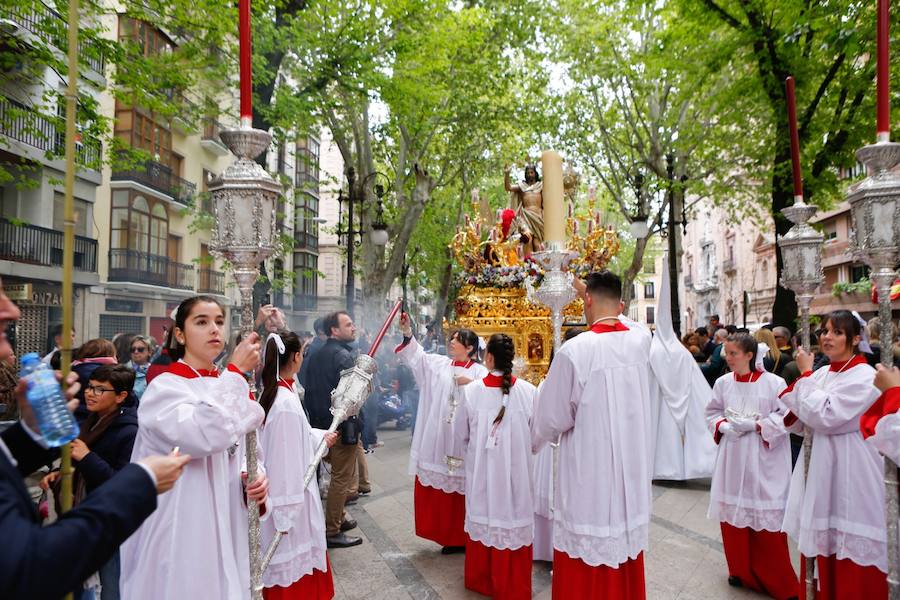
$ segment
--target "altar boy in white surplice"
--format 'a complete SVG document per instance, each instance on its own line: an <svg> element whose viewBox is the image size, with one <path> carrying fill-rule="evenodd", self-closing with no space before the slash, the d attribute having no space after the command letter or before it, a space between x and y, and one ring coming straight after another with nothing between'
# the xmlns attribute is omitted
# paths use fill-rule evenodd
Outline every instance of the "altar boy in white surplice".
<svg viewBox="0 0 900 600"><path fill-rule="evenodd" d="M622 321L621 280L609 271L591 273L580 287L590 330L567 342L555 356L537 401L532 429L535 450L560 435L558 485L555 492L553 598L560 600L569 598L640 599L645 597L643 554L647 547L651 505L650 378L649 355L650 335L647 329Z"/></svg>
<svg viewBox="0 0 900 600"><path fill-rule="evenodd" d="M196 296L183 301L176 312L175 326L170 332L169 354L176 360L167 371L154 379L145 391L138 410L140 425L132 453L132 462L152 454L169 453L175 448L192 456L174 490L160 498L158 508L122 546L121 597L134 600L187 599L242 600L249 597L249 563L246 501L256 501L265 515L268 483L263 472L245 491L243 480L244 435L262 424L265 412L250 396L244 372L253 370L259 362L259 336L254 332L236 347L227 370L219 374L212 363L225 346L225 318L222 306L210 296Z"/></svg>

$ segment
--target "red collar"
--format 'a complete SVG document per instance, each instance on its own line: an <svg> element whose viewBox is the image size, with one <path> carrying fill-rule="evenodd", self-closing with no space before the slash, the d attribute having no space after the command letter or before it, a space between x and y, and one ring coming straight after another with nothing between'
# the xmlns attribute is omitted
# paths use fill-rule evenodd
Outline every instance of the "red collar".
<svg viewBox="0 0 900 600"><path fill-rule="evenodd" d="M831 372L845 371L861 364L868 364L866 358L860 354L856 354L849 360L830 364L829 368Z"/></svg>
<svg viewBox="0 0 900 600"><path fill-rule="evenodd" d="M219 373L217 369L208 370L204 369L195 369L180 360L169 365L168 372L181 377L189 379L200 377L218 377Z"/></svg>
<svg viewBox="0 0 900 600"><path fill-rule="evenodd" d="M618 331L627 331L630 329L624 325L621 321L616 321L614 325L610 325L605 323L601 323L599 322L592 325L591 331L595 333L604 333Z"/></svg>
<svg viewBox="0 0 900 600"><path fill-rule="evenodd" d="M474 363L473 359L468 361L453 361L452 366L455 367L470 368Z"/></svg>
<svg viewBox="0 0 900 600"><path fill-rule="evenodd" d="M278 386L289 390L294 392L294 379L287 379L279 378L278 382Z"/></svg>
<svg viewBox="0 0 900 600"><path fill-rule="evenodd" d="M491 373L485 376L482 380L485 386L488 387L498 388L501 387L502 381L502 377ZM511 380L510 387L514 385L517 379L515 376L511 376Z"/></svg>
<svg viewBox="0 0 900 600"><path fill-rule="evenodd" d="M736 382L745 383L751 383L757 381L761 377L762 373L761 371L752 371L744 375L740 375L734 372L734 378Z"/></svg>

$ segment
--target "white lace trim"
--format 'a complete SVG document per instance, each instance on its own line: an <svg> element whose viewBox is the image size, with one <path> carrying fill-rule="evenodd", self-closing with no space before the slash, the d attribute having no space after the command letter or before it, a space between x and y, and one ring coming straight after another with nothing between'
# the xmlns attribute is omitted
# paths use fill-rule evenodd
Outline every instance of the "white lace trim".
<svg viewBox="0 0 900 600"><path fill-rule="evenodd" d="M799 537L794 530L787 532L797 543L800 552L808 556L825 556L836 555L837 559L848 559L861 566L874 566L883 572L887 574L887 546L886 541L879 541L866 537L832 529L819 531L801 530Z"/></svg>
<svg viewBox="0 0 900 600"><path fill-rule="evenodd" d="M457 475L453 475L427 470L420 466L417 471L419 482L423 485L441 490L447 493L456 493L465 495L465 478L464 473Z"/></svg>
<svg viewBox="0 0 900 600"><path fill-rule="evenodd" d="M773 509L751 508L719 501L711 501L709 506L708 515L711 519L725 522L738 528L748 527L756 531L764 531L777 532L781 531L784 519L784 509Z"/></svg>
<svg viewBox="0 0 900 600"><path fill-rule="evenodd" d="M554 547L564 552L573 558L578 558L590 566L594 567L602 565L614 568L627 561L635 558L648 548L648 525L644 524L636 526L616 536L608 537L598 537L588 534L578 534L568 530L562 521L556 520L554 524Z"/></svg>
<svg viewBox="0 0 900 600"><path fill-rule="evenodd" d="M533 524L508 529L475 523L467 519L465 525L465 530L471 539L490 547L502 550L515 550L532 544L534 537Z"/></svg>
<svg viewBox="0 0 900 600"><path fill-rule="evenodd" d="M324 548L312 548L308 546L302 546L287 556L276 553L263 575L263 586L268 587L278 586L287 588L302 578L313 573L315 569L326 573L327 569Z"/></svg>

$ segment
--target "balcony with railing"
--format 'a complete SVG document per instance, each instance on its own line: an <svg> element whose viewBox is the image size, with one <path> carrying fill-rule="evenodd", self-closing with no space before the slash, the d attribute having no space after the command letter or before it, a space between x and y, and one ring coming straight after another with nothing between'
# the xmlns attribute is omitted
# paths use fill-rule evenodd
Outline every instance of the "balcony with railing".
<svg viewBox="0 0 900 600"><path fill-rule="evenodd" d="M303 294L293 295L293 309L296 311L313 311L317 310L318 304L318 296Z"/></svg>
<svg viewBox="0 0 900 600"><path fill-rule="evenodd" d="M63 254L64 236L63 232L32 225L15 224L5 219L0 219L0 260L50 267L61 267L63 263ZM75 235L73 270L87 272L97 272L97 240Z"/></svg>
<svg viewBox="0 0 900 600"><path fill-rule="evenodd" d="M40 1L13 8L9 13L10 18L37 37L53 45L62 52L66 52L68 47L67 28L66 20L57 12ZM96 72L102 75L104 73L105 59L103 55L95 49L94 45L80 39L77 46L79 60Z"/></svg>
<svg viewBox="0 0 900 600"><path fill-rule="evenodd" d="M188 205L196 192L195 184L173 173L172 168L152 160L147 160L137 164L132 168L112 171L111 181L131 181L145 186L182 205Z"/></svg>
<svg viewBox="0 0 900 600"><path fill-rule="evenodd" d="M205 149L218 156L224 156L230 152L219 137L219 133L225 129L221 123L215 119L210 117L205 117L203 123L203 129L201 137L201 146Z"/></svg>
<svg viewBox="0 0 900 600"><path fill-rule="evenodd" d="M225 274L208 267L201 267L198 269L197 286L197 292L201 294L211 294L224 295L225 291Z"/></svg>
<svg viewBox="0 0 900 600"><path fill-rule="evenodd" d="M146 284L186 290L194 290L194 265L181 264L166 257L128 249L110 249L109 254L109 271L108 278L110 282L129 282Z"/></svg>
<svg viewBox="0 0 900 600"><path fill-rule="evenodd" d="M0 95L0 134L50 155L51 158L60 159L64 157L65 147L65 134L59 119L45 115L27 105ZM100 148L98 144L77 142L76 147L76 159L78 163L90 166L95 169L99 167L100 157Z"/></svg>

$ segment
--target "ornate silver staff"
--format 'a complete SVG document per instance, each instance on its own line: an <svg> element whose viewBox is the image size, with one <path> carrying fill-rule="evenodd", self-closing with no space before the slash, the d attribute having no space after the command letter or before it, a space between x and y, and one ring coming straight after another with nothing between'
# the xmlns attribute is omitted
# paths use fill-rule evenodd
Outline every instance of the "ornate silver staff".
<svg viewBox="0 0 900 600"><path fill-rule="evenodd" d="M876 286L878 297L882 365L889 369L893 367L893 345L891 287L898 275L895 267L900 261L900 177L893 170L900 162L900 144L885 140L859 149L856 154L858 160L866 165L872 174L848 195L852 219L851 246L854 255L870 267L870 277ZM888 580L891 600L900 599L900 544L898 540L898 520L900 516L900 503L898 499L898 466L885 456L884 460L885 502L889 567Z"/></svg>
<svg viewBox="0 0 900 600"><path fill-rule="evenodd" d="M786 84L787 112L789 121L794 197L794 204L781 210L782 214L794 224L784 236L779 236L777 242L782 252L783 266L780 285L794 292L800 309L801 325L801 345L806 352L810 352L809 317L810 304L814 294L824 278L821 263L821 252L824 236L813 229L807 222L817 211L816 207L804 204L794 85L794 77L787 77ZM816 589L815 578L815 557L805 557L806 577L806 598L814 598ZM803 450L804 462L804 486L807 482L812 444L812 429L806 425L804 432Z"/></svg>
<svg viewBox="0 0 900 600"><path fill-rule="evenodd" d="M341 372L341 377L337 386L331 393L332 407L330 411L334 418L326 433L333 433L347 419L358 414L373 389L373 379L377 371L377 363L374 357L386 332L402 305L402 300L396 303L372 344L367 354L358 355L354 366ZM315 476L318 466L328 450L326 443L323 437L304 476L303 489L307 487ZM277 532L262 558L260 572L264 572L272 558L285 532Z"/></svg>
<svg viewBox="0 0 900 600"><path fill-rule="evenodd" d="M545 305L550 308L554 350L558 352L562 344L562 334L563 314L564 308L576 298L576 292L572 286L573 275L566 270L570 262L577 257L576 253L564 249L560 242L548 242L549 250L539 252L532 254L533 259L544 267L544 277L539 287L535 289L529 280L525 280L529 299ZM555 509L555 489L558 465L558 449L560 444L551 442L552 454L551 461L550 506L551 514Z"/></svg>
<svg viewBox="0 0 900 600"><path fill-rule="evenodd" d="M241 330L245 335L253 330L252 297L253 286L259 275L259 264L274 252L275 207L282 188L254 159L269 146L271 135L267 132L249 128L220 132L221 140L236 156L236 160L216 179L209 184L216 226L210 249L213 254L229 263L241 297ZM261 572L259 561L260 537L259 510L256 502L248 502L251 588L251 595L256 600L261 599ZM256 431L251 431L245 437L248 483L252 483L257 477ZM252 376L250 381L251 391L255 386Z"/></svg>

